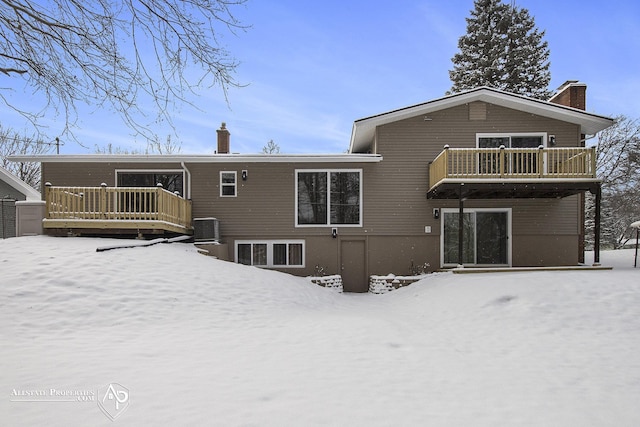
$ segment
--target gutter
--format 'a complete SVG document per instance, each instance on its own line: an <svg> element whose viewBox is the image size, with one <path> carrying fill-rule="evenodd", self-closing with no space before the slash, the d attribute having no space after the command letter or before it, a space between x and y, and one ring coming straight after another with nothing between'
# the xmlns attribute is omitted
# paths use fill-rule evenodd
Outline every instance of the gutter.
<svg viewBox="0 0 640 427"><path fill-rule="evenodd" d="M364 154L354 153L354 154L278 155L267 155L263 154L247 155L226 154L206 155L106 155L100 154L92 155L13 155L7 158L12 161L35 162L68 163L80 162L93 163L161 163L178 163L182 162L187 163L291 163L295 164L300 163L377 163L383 160L382 156L377 154Z"/></svg>

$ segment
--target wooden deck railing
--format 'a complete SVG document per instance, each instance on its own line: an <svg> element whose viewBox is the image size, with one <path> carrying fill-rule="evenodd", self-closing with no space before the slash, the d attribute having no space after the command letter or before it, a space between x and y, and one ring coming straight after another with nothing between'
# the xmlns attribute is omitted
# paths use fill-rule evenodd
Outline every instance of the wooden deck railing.
<svg viewBox="0 0 640 427"><path fill-rule="evenodd" d="M191 229L191 201L185 199L160 187L67 187L57 187L46 185L45 190L45 195L47 219L121 221L162 221L180 226L186 229Z"/></svg>
<svg viewBox="0 0 640 427"><path fill-rule="evenodd" d="M432 188L444 179L493 179L497 178L514 179L562 178L567 179L590 178L596 178L595 161L595 149L578 147L572 148L477 148L473 149L459 148L450 148L446 147L430 165L429 177Z"/></svg>

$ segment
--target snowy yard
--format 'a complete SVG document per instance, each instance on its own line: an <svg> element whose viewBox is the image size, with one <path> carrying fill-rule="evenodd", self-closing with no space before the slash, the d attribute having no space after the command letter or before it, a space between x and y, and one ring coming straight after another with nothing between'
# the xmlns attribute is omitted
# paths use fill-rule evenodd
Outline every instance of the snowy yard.
<svg viewBox="0 0 640 427"><path fill-rule="evenodd" d="M0 425L201 425L232 426L418 426L640 426L640 268L633 270L633 250L602 252L602 264L615 266L613 271L520 272L461 275L441 272L411 286L383 295L338 294L297 277L220 261L197 254L191 245L178 243L96 253L96 247L115 243L107 239L38 237L0 240L0 356ZM91 394L115 382L129 392L113 423L97 406L102 394Z"/></svg>

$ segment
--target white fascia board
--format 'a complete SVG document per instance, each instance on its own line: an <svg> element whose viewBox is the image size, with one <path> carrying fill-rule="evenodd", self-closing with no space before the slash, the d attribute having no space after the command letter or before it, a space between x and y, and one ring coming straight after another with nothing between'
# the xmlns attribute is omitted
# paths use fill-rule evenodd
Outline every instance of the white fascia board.
<svg viewBox="0 0 640 427"><path fill-rule="evenodd" d="M382 125L477 101L484 102L537 115L580 125L583 133L588 134L594 134L612 125L615 121L608 117L598 115L574 108L552 103L547 101L538 100L486 87L479 88L437 99L420 104L361 119L354 122L350 144L350 152L362 150L373 141L376 127Z"/></svg>
<svg viewBox="0 0 640 427"><path fill-rule="evenodd" d="M12 187L24 194L27 200L31 201L34 200L41 200L41 194L36 190L10 172L6 169L0 165L0 178Z"/></svg>
<svg viewBox="0 0 640 427"><path fill-rule="evenodd" d="M229 154L201 155L113 155L103 154L81 155L17 155L8 157L11 161L57 163L182 163L305 163L377 163L383 160L382 155L366 154L323 154L313 155L309 154L291 155L267 155L261 154L251 155Z"/></svg>

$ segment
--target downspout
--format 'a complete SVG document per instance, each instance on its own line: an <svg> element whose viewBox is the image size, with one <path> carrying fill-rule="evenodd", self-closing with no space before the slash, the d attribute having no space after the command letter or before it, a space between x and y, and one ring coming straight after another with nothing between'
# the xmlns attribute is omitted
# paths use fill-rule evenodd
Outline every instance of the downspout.
<svg viewBox="0 0 640 427"><path fill-rule="evenodd" d="M187 177L187 183L185 195L185 199L190 200L191 200L191 174L189 170L186 166L184 162L185 161L181 161L181 166L185 172Z"/></svg>

